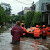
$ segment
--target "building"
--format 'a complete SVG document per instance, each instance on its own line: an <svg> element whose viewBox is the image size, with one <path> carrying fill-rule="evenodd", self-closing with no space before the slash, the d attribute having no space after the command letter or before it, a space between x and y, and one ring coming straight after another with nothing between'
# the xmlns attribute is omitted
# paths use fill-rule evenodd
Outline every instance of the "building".
<svg viewBox="0 0 50 50"><path fill-rule="evenodd" d="M31 11L35 11L36 5L34 4L34 0L31 7L30 6L31 10Z"/></svg>
<svg viewBox="0 0 50 50"><path fill-rule="evenodd" d="M50 2L50 0L39 0L39 1L35 3L36 7L35 10L39 12L43 12L47 10L46 7L46 3Z"/></svg>
<svg viewBox="0 0 50 50"><path fill-rule="evenodd" d="M36 3L35 4L36 6L35 11L38 12L42 12L42 17L41 15L42 21L42 26L43 24L47 25L45 26L50 25L50 0L40 0Z"/></svg>
<svg viewBox="0 0 50 50"><path fill-rule="evenodd" d="M24 11L20 11L19 13L18 11L18 15L24 15Z"/></svg>
<svg viewBox="0 0 50 50"><path fill-rule="evenodd" d="M11 7L10 4L5 3L2 3L0 4L2 8L3 7L7 15L10 15L11 11Z"/></svg>
<svg viewBox="0 0 50 50"><path fill-rule="evenodd" d="M24 16L27 12L31 11L31 8L30 7L25 7L24 10Z"/></svg>
<svg viewBox="0 0 50 50"><path fill-rule="evenodd" d="M50 25L50 3L46 3L47 10L44 12L42 12L42 23L47 24L45 25Z"/></svg>

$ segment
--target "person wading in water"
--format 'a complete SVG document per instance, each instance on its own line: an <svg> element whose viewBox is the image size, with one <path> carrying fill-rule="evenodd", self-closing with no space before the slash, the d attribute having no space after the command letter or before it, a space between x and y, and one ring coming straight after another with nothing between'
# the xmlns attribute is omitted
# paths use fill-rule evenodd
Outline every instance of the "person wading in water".
<svg viewBox="0 0 50 50"><path fill-rule="evenodd" d="M17 21L15 26L12 28L11 33L12 37L12 41L11 44L15 44L20 42L20 37L23 33L24 32L22 28L20 26L21 22L20 24L20 21Z"/></svg>

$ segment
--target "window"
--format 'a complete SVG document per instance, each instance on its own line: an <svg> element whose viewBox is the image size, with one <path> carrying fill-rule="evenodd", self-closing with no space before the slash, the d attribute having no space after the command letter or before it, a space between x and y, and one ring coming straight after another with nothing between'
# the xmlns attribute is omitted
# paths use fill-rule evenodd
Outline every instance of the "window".
<svg viewBox="0 0 50 50"><path fill-rule="evenodd" d="M42 3L41 8L42 11L44 11L44 3Z"/></svg>

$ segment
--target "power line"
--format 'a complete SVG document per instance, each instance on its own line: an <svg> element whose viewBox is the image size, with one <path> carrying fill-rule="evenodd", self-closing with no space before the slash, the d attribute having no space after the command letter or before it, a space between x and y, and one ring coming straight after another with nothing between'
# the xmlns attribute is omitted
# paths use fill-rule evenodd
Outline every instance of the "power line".
<svg viewBox="0 0 50 50"><path fill-rule="evenodd" d="M30 5L32 4L27 4L22 2L18 0L15 1L19 1L18 2L26 5Z"/></svg>

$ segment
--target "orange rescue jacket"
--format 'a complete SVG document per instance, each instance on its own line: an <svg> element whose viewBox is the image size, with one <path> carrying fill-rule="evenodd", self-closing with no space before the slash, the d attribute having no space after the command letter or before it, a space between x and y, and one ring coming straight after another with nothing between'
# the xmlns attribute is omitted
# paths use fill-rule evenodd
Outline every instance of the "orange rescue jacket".
<svg viewBox="0 0 50 50"><path fill-rule="evenodd" d="M40 29L39 28L35 28L34 33L34 37L40 37Z"/></svg>

